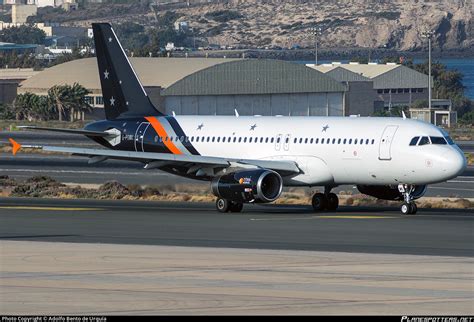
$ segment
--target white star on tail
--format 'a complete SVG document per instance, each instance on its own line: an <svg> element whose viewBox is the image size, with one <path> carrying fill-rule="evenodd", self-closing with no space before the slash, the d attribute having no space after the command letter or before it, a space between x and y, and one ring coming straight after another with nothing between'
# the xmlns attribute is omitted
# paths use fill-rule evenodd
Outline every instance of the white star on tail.
<svg viewBox="0 0 474 322"><path fill-rule="evenodd" d="M110 105L113 106L114 106L115 102L115 100L113 96L112 96L110 100Z"/></svg>
<svg viewBox="0 0 474 322"><path fill-rule="evenodd" d="M109 72L106 70L105 69L104 75L104 79L108 79L109 77Z"/></svg>

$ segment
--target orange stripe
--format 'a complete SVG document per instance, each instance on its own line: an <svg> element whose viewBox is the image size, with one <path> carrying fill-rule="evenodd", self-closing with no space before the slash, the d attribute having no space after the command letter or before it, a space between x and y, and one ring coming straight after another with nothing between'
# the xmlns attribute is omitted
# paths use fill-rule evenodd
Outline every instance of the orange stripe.
<svg viewBox="0 0 474 322"><path fill-rule="evenodd" d="M156 117L145 117L146 120L148 120L156 132L161 138L166 147L174 154L183 154L174 144L174 143L169 140L170 138L167 134L165 130L159 121ZM168 137L168 141L164 139Z"/></svg>

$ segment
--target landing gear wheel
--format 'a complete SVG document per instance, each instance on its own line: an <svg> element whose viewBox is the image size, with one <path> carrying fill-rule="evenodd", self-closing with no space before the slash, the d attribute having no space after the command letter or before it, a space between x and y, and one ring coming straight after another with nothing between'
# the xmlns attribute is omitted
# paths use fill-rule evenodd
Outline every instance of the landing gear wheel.
<svg viewBox="0 0 474 322"><path fill-rule="evenodd" d="M243 203L233 202L232 202L229 208L229 211L232 212L238 213L242 211L243 207Z"/></svg>
<svg viewBox="0 0 474 322"><path fill-rule="evenodd" d="M408 203L404 202L401 207L401 210L402 214L406 215L408 214L412 214L413 208L412 203Z"/></svg>
<svg viewBox="0 0 474 322"><path fill-rule="evenodd" d="M216 201L216 207L219 212L224 213L228 212L230 209L231 204L229 200L221 198L218 198Z"/></svg>
<svg viewBox="0 0 474 322"><path fill-rule="evenodd" d="M321 211L325 209L327 205L327 200L324 194L320 193L316 193L312 198L312 206L315 211Z"/></svg>
<svg viewBox="0 0 474 322"><path fill-rule="evenodd" d="M416 214L417 210L417 206L416 203L412 202L411 205L412 210L411 208L411 214Z"/></svg>
<svg viewBox="0 0 474 322"><path fill-rule="evenodd" d="M327 197L327 207L326 205L327 210L334 211L338 208L339 202L338 197L337 195L333 193L329 193Z"/></svg>

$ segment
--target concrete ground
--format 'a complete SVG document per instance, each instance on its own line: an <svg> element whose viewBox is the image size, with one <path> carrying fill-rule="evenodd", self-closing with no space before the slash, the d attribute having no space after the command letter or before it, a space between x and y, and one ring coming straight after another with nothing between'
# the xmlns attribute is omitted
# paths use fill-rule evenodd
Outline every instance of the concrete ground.
<svg viewBox="0 0 474 322"><path fill-rule="evenodd" d="M350 315L358 314L423 315L474 315L474 265L472 257L462 257L345 253L307 251L239 249L161 246L38 242L1 240L0 245L1 260L0 265L0 313L8 315L45 314L64 315L87 314L100 315L117 314L121 315L160 314L327 314Z"/></svg>

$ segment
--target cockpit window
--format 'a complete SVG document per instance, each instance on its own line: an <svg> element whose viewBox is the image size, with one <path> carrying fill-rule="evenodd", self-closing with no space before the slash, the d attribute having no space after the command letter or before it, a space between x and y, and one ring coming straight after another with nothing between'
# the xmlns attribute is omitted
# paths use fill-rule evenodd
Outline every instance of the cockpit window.
<svg viewBox="0 0 474 322"><path fill-rule="evenodd" d="M420 140L420 141L418 145L425 145L430 144L429 138L427 137L422 137Z"/></svg>
<svg viewBox="0 0 474 322"><path fill-rule="evenodd" d="M439 145L445 145L447 144L445 139L442 137L434 137L432 136L430 137L432 144Z"/></svg>
<svg viewBox="0 0 474 322"><path fill-rule="evenodd" d="M446 136L444 137L449 145L453 145L455 144L454 141L449 137L451 136Z"/></svg>
<svg viewBox="0 0 474 322"><path fill-rule="evenodd" d="M419 139L419 137L417 136L415 137L411 140L409 145L411 146L415 146L417 143Z"/></svg>

